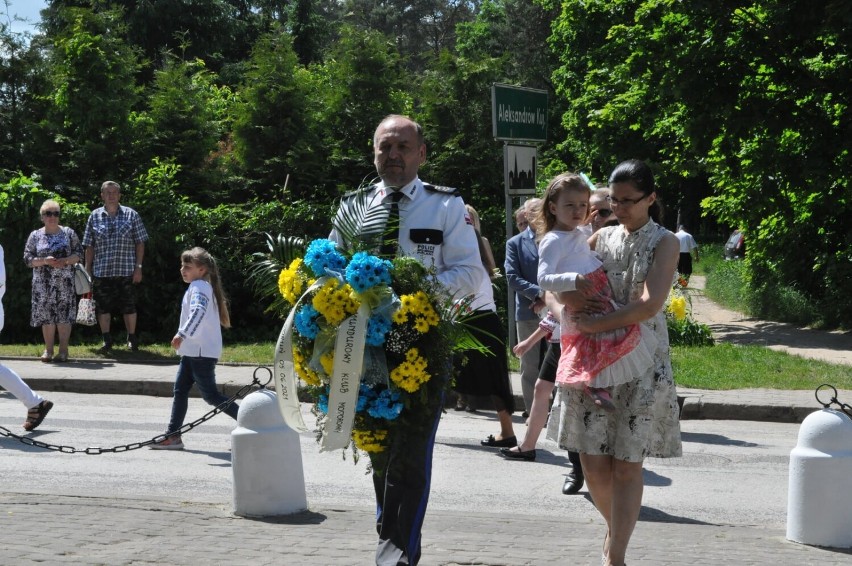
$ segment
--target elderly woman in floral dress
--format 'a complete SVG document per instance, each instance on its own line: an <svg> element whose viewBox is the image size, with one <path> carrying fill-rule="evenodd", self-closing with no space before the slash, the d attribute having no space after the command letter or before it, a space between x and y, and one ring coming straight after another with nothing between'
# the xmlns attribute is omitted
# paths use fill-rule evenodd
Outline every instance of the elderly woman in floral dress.
<svg viewBox="0 0 852 566"><path fill-rule="evenodd" d="M25 247L24 258L27 265L33 269L32 294L31 327L41 326L45 345L41 360L46 363L54 360L55 335L59 335L59 352L55 360L64 363L68 358L68 347L72 324L76 317L76 296L74 288L74 264L78 263L83 254L79 238L73 230L59 224L60 206L55 200L46 200L39 209L44 226L30 234Z"/></svg>

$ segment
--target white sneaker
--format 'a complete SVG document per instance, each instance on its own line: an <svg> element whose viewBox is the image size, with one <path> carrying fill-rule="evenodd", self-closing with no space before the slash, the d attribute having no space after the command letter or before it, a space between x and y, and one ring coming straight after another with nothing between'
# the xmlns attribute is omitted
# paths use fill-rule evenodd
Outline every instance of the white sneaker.
<svg viewBox="0 0 852 566"><path fill-rule="evenodd" d="M154 450L183 450L184 446L180 435L176 435L165 439L159 442L150 445L150 448Z"/></svg>

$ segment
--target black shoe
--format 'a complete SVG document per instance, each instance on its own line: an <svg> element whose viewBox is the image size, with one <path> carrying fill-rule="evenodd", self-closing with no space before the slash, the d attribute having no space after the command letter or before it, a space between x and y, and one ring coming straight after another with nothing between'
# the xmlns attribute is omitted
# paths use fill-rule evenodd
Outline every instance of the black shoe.
<svg viewBox="0 0 852 566"><path fill-rule="evenodd" d="M110 343L104 343L97 351L98 353L103 355L110 354L112 351L112 344Z"/></svg>
<svg viewBox="0 0 852 566"><path fill-rule="evenodd" d="M138 338L134 335L128 335L128 339L127 346L128 350L135 352L139 350L138 343Z"/></svg>
<svg viewBox="0 0 852 566"><path fill-rule="evenodd" d="M498 440L492 435L489 435L486 439L481 441L481 446L496 447L504 447L509 448L517 446L517 441L515 436L505 438Z"/></svg>
<svg viewBox="0 0 852 566"><path fill-rule="evenodd" d="M535 461L536 457L536 451L535 449L524 451L519 449L514 451L513 449L504 447L499 450L500 454L505 458L510 460L514 460Z"/></svg>
<svg viewBox="0 0 852 566"><path fill-rule="evenodd" d="M529 412L527 411L523 411L521 415L523 417L521 418L527 419L529 416Z"/></svg>
<svg viewBox="0 0 852 566"><path fill-rule="evenodd" d="M562 494L568 495L577 494L584 485L584 476L581 474L577 474L572 471L568 475L565 480L562 489Z"/></svg>

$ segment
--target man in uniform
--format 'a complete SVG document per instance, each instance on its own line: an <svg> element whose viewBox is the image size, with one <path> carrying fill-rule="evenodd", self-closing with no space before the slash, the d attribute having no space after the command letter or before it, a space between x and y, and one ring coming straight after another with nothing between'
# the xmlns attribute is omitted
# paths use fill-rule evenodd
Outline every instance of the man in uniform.
<svg viewBox="0 0 852 566"><path fill-rule="evenodd" d="M405 116L390 115L380 123L374 135L374 162L381 182L366 189L367 211L379 208L387 210L388 228L398 229L398 234L385 235L382 254L414 257L427 266L436 268L437 278L451 296L461 298L477 292L482 270L475 230L466 220L466 211L462 200L454 189L429 185L418 178L419 167L426 161L426 149L421 126ZM415 424L410 428L395 428L386 451L379 453L370 453L377 504L377 529L379 537L376 555L376 565L418 564L421 550L421 530L429 495L434 440L443 405L443 381L449 378L450 366L448 362L446 376L435 376L428 382L430 403L420 409L421 414L408 415L407 421ZM343 199L337 219L352 205L354 196ZM336 228L329 237L339 243L343 241Z"/></svg>

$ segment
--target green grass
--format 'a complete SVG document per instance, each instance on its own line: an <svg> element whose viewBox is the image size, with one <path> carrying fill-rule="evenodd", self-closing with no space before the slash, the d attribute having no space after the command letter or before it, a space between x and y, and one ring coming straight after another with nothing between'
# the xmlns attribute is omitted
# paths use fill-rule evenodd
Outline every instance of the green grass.
<svg viewBox="0 0 852 566"><path fill-rule="evenodd" d="M718 344L712 347L672 347L672 360L676 382L682 387L715 390L725 390L745 388L764 388L784 390L799 390L814 389L822 383L828 383L840 389L852 389L852 371L846 366L805 359L759 346L736 346L728 344ZM177 356L167 344L142 345L139 352L131 352L117 345L109 357L96 353L100 343L70 346L71 359L98 359L140 363L177 362ZM270 367L275 345L271 342L225 344L220 363L239 363ZM0 345L0 357L38 358L43 348L40 343L19 345ZM510 371L518 371L518 360L513 355L509 357Z"/></svg>
<svg viewBox="0 0 852 566"><path fill-rule="evenodd" d="M700 257L700 261L693 263L693 274L703 275L705 276L712 271L718 265L725 262L724 257L724 243L701 243L699 249Z"/></svg>
<svg viewBox="0 0 852 566"><path fill-rule="evenodd" d="M679 386L698 389L725 390L745 388L764 388L784 390L803 390L814 389L825 382L841 389L852 389L852 370L847 366L807 359L759 346L737 346L729 344L718 344L712 347L673 347L672 358L675 380Z"/></svg>
<svg viewBox="0 0 852 566"><path fill-rule="evenodd" d="M73 359L91 359L114 360L122 362L145 363L172 362L177 363L178 357L173 349L167 343L157 344L143 344L137 352L128 351L123 344L116 344L109 356L100 355L97 351L101 343L96 343L76 345L72 344L69 348L69 357ZM220 363L240 363L254 365L271 365L274 351L274 342L261 342L225 344ZM13 345L0 345L0 357L11 357L38 358L43 350L43 344L15 344ZM55 348L54 354L58 353Z"/></svg>

